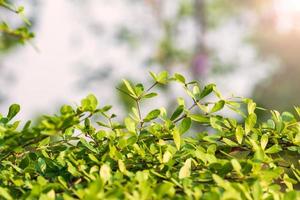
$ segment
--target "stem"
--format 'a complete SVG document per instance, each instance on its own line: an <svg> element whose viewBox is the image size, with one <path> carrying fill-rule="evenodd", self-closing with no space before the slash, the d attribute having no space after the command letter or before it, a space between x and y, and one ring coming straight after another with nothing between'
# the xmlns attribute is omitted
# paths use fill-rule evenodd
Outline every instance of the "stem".
<svg viewBox="0 0 300 200"><path fill-rule="evenodd" d="M137 108L140 121L142 121L141 110L140 109L140 105L138 100L136 100L136 104Z"/></svg>
<svg viewBox="0 0 300 200"><path fill-rule="evenodd" d="M158 84L158 82L156 82L150 86L146 91L146 94L148 92Z"/></svg>

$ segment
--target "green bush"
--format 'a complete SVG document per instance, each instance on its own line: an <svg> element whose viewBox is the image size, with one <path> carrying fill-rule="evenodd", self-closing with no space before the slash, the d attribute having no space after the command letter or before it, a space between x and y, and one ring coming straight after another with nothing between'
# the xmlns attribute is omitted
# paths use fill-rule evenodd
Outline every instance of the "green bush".
<svg viewBox="0 0 300 200"><path fill-rule="evenodd" d="M187 82L180 73L170 77L166 71L159 74L150 73L155 82L146 90L142 84L134 85L124 79L125 89L118 89L133 99L136 104L129 115L119 122L111 111L111 106L99 105L94 95L88 95L77 108L67 105L62 106L59 114L52 116L43 116L38 124L32 125L28 121L22 128L18 128L20 121L13 121L21 106L15 104L10 107L7 116L0 116L0 199L170 199L245 199L249 200L274 199L296 200L300 198L300 171L299 164L300 142L300 126L297 120L300 109L296 108L297 116L287 112L281 113L271 110L271 118L265 122L260 122L255 112L258 108L250 98L223 98L212 83L201 88L197 81ZM174 110L168 111L164 108L156 108L144 116L140 108L141 102L156 96L153 90L156 86L169 83L174 81L185 90L191 102L178 97L178 104ZM219 115L221 109L230 110L241 116L237 119Z"/></svg>
<svg viewBox="0 0 300 200"><path fill-rule="evenodd" d="M21 26L20 24L17 28L4 21L0 18L0 54L2 50L3 51L6 51L12 47L16 44L20 43L23 44L28 41L34 37L34 33L31 32L29 28L30 28L31 24L29 20L25 17L24 11L24 7L22 6L16 6L11 3L11 1L4 0L0 0L0 12L2 12L2 10L6 10L19 17L22 21Z"/></svg>

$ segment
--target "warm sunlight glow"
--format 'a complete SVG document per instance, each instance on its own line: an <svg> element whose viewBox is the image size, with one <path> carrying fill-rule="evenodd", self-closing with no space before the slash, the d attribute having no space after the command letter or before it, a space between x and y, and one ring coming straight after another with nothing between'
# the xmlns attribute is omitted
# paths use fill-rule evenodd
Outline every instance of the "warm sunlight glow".
<svg viewBox="0 0 300 200"><path fill-rule="evenodd" d="M274 10L276 14L277 22L277 26L280 31L289 31L293 29L300 29L300 0L274 0L273 4Z"/></svg>

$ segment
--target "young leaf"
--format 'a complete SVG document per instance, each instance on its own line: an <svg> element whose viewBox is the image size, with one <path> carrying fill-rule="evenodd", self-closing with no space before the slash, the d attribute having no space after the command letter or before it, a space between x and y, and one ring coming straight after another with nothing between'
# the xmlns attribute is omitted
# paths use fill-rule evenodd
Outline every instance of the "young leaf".
<svg viewBox="0 0 300 200"><path fill-rule="evenodd" d="M160 73L159 74L156 79L157 82L161 84L166 84L168 80L168 72L166 71L164 71Z"/></svg>
<svg viewBox="0 0 300 200"><path fill-rule="evenodd" d="M158 93L149 93L145 95L144 94L143 98L152 98L158 95L156 94Z"/></svg>
<svg viewBox="0 0 300 200"><path fill-rule="evenodd" d="M221 100L216 103L214 105L210 112L211 113L217 112L218 111L222 109L223 109L224 105L225 105L225 101L223 100Z"/></svg>
<svg viewBox="0 0 300 200"><path fill-rule="evenodd" d="M111 173L111 169L109 165L105 164L103 164L100 169L100 176L103 181L106 182L110 180L112 176Z"/></svg>
<svg viewBox="0 0 300 200"><path fill-rule="evenodd" d="M181 138L180 133L178 129L174 129L173 134L173 139L176 147L179 151L181 144Z"/></svg>
<svg viewBox="0 0 300 200"><path fill-rule="evenodd" d="M272 146L266 150L265 149L265 153L272 154L277 153L281 151L282 151L282 147L277 144L276 144Z"/></svg>
<svg viewBox="0 0 300 200"><path fill-rule="evenodd" d="M180 168L179 175L179 179L182 179L190 177L191 173L191 158L188 158L185 162L183 166Z"/></svg>
<svg viewBox="0 0 300 200"><path fill-rule="evenodd" d="M9 113L8 111L7 117L8 121L9 121L19 113L20 109L20 105L16 104L12 104L9 108Z"/></svg>
<svg viewBox="0 0 300 200"><path fill-rule="evenodd" d="M97 149L96 149L87 141L85 140L87 139L81 138L80 137L80 141L86 148L95 153L98 153Z"/></svg>
<svg viewBox="0 0 300 200"><path fill-rule="evenodd" d="M144 119L143 121L146 122L148 122L157 118L160 114L160 110L158 109L154 109L156 110L153 110L149 113L147 115Z"/></svg>
<svg viewBox="0 0 300 200"><path fill-rule="evenodd" d="M168 151L166 151L163 156L163 163L168 163L172 157L172 154Z"/></svg>
<svg viewBox="0 0 300 200"><path fill-rule="evenodd" d="M176 119L181 115L184 110L184 106L183 105L179 105L181 106L178 106L172 115L170 119L172 121Z"/></svg>
<svg viewBox="0 0 300 200"><path fill-rule="evenodd" d="M179 126L179 130L180 134L184 134L186 131L190 129L191 125L191 119L189 117L185 117L187 118L184 118L181 122Z"/></svg>
<svg viewBox="0 0 300 200"><path fill-rule="evenodd" d="M157 82L157 75L153 72L149 71L151 72L149 72L154 81Z"/></svg>
<svg viewBox="0 0 300 200"><path fill-rule="evenodd" d="M127 117L128 118L125 118L124 122L127 130L130 132L135 133L136 131L136 124L131 118Z"/></svg>
<svg viewBox="0 0 300 200"><path fill-rule="evenodd" d="M137 98L137 96L133 88L129 82L130 81L128 81L125 79L123 79L123 82L129 92L130 96L135 97L133 98Z"/></svg>
<svg viewBox="0 0 300 200"><path fill-rule="evenodd" d="M232 159L231 162L232 165L234 170L239 174L242 175L241 170L241 166L239 162L235 159Z"/></svg>
<svg viewBox="0 0 300 200"><path fill-rule="evenodd" d="M245 134L247 135L252 129L255 125L257 120L257 117L255 113L250 114L246 119L245 122Z"/></svg>
<svg viewBox="0 0 300 200"><path fill-rule="evenodd" d="M192 121L195 121L201 123L210 123L210 118L202 115L196 114L189 114L188 116L190 117Z"/></svg>
<svg viewBox="0 0 300 200"><path fill-rule="evenodd" d="M211 91L212 93L215 86L214 84L208 84L210 85L206 85L202 91L200 95L200 97L201 99L205 97L211 93Z"/></svg>
<svg viewBox="0 0 300 200"><path fill-rule="evenodd" d="M268 143L268 135L267 134L263 134L261 138L261 146L263 150L265 149Z"/></svg>
<svg viewBox="0 0 300 200"><path fill-rule="evenodd" d="M235 133L236 139L239 144L242 144L243 139L244 135L244 131L242 127L241 126L237 126Z"/></svg>
<svg viewBox="0 0 300 200"><path fill-rule="evenodd" d="M253 102L253 100L249 100L247 105L248 111L249 116L251 114L253 114L256 108L256 103Z"/></svg>
<svg viewBox="0 0 300 200"><path fill-rule="evenodd" d="M185 80L184 76L180 75L182 74L175 73L175 75L174 75L176 80L181 83L184 84L185 84L186 80Z"/></svg>
<svg viewBox="0 0 300 200"><path fill-rule="evenodd" d="M96 98L93 94L89 94L86 98L82 99L81 103L81 107L83 111L88 111L92 112L96 110L98 103L97 99Z"/></svg>

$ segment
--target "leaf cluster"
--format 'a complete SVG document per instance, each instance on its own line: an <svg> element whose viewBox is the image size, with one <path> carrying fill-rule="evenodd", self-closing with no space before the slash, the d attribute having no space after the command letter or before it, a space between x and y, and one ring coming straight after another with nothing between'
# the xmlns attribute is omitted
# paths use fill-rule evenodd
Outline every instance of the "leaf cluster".
<svg viewBox="0 0 300 200"><path fill-rule="evenodd" d="M124 88L119 90L133 99L136 103L131 112L122 120L118 120L110 105L100 105L95 96L91 94L84 98L79 106L63 105L58 114L51 116L43 116L39 124L31 125L30 121L19 127L20 122L13 120L21 108L16 103L10 107L8 113L0 116L0 199L185 199L222 200L228 199L245 200L270 200L274 199L295 200L300 199L300 168L299 164L300 142L300 127L299 120L300 108L296 108L296 115L286 112L271 111L271 116L269 120L261 122L257 119L256 110L259 109L251 99L243 98L224 98L213 83L202 87L197 81L188 82L181 74L170 75L165 71L158 74L150 73L154 83L146 90L143 84L133 84L124 79ZM173 111L155 107L144 115L140 103L158 95L153 91L157 85L170 84L174 82L184 89L190 101L178 97L178 104ZM220 112L225 109L237 113L243 120L227 117Z"/></svg>
<svg viewBox="0 0 300 200"><path fill-rule="evenodd" d="M7 22L1 20L0 23L0 49L6 49L13 45L15 43L22 43L22 44L31 39L35 36L34 35L29 29L31 25L30 21L25 17L24 11L24 7L22 6L17 7L8 1L6 0L0 0L0 8L7 10L19 16L22 21L22 25L16 28L12 28Z"/></svg>

